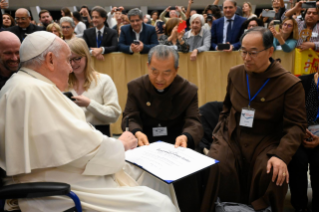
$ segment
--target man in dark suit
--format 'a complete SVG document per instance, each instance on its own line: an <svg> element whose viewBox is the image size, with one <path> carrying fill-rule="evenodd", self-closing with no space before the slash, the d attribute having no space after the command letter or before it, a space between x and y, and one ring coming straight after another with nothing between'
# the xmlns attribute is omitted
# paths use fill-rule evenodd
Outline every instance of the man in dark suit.
<svg viewBox="0 0 319 212"><path fill-rule="evenodd" d="M91 55L95 57L99 60L104 60L104 58L103 54L114 52L117 50L118 41L117 40L117 33L116 31L105 26L105 25L107 18L107 14L106 10L99 6L97 6L92 9L91 15L92 17L92 21L94 28L91 28L84 31L83 38L86 42L90 50Z"/></svg>
<svg viewBox="0 0 319 212"><path fill-rule="evenodd" d="M223 7L224 17L218 19L214 21L212 25L211 34L212 50L218 50L218 44L222 43L226 43L231 44L229 50L223 50L229 52L234 50L238 50L241 46L239 40L244 31L241 27L246 18L241 17L235 14L235 13L237 9L237 4L235 0L225 0L223 4Z"/></svg>
<svg viewBox="0 0 319 212"><path fill-rule="evenodd" d="M9 31L17 35L22 43L22 42L27 35L37 31L41 31L44 29L41 27L39 27L35 25L31 24L31 16L28 10L24 8L19 8L15 13L15 18L17 25L6 29L6 31Z"/></svg>
<svg viewBox="0 0 319 212"><path fill-rule="evenodd" d="M121 32L118 46L120 51L124 53L131 54L136 53L147 54L150 50L150 49L159 44L158 41L156 32L155 27L143 23L143 14L139 9L135 8L128 12L128 17L130 21L130 25L126 25L121 27ZM132 42L135 41L135 43Z"/></svg>

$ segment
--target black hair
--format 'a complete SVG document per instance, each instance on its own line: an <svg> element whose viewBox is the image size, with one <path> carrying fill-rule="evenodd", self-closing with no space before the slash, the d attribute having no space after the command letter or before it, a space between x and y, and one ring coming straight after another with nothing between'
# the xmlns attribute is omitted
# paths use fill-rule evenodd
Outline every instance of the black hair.
<svg viewBox="0 0 319 212"><path fill-rule="evenodd" d="M73 11L73 16L76 20L81 21L82 21L82 17L80 13L76 11L74 13Z"/></svg>
<svg viewBox="0 0 319 212"><path fill-rule="evenodd" d="M252 17L254 18L247 19L242 25L242 29L244 32L245 28L246 30L248 26L251 21L256 21L257 25L262 27L263 25L264 27L264 24L262 20L256 17Z"/></svg>

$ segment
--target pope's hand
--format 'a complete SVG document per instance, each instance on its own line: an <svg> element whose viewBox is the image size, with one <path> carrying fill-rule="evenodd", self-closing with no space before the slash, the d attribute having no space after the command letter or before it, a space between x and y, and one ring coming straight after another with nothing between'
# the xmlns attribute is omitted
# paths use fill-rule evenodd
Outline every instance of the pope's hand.
<svg viewBox="0 0 319 212"><path fill-rule="evenodd" d="M268 161L267 166L267 174L269 174L272 167L273 169L272 183L273 181L274 183L277 177L277 180L276 185L278 186L280 185L281 187L286 178L286 182L289 183L289 174L286 163L280 159L276 157L272 156Z"/></svg>
<svg viewBox="0 0 319 212"><path fill-rule="evenodd" d="M187 145L187 137L185 135L181 135L177 137L175 143L175 148L180 147L178 146L185 147L186 149Z"/></svg>
<svg viewBox="0 0 319 212"><path fill-rule="evenodd" d="M137 144L137 140L135 136L130 132L129 131L125 131L118 139L123 143L125 150L125 151L136 148Z"/></svg>
<svg viewBox="0 0 319 212"><path fill-rule="evenodd" d="M73 96L72 98L76 100L74 101L78 106L83 107L88 107L90 103L91 100L88 98L84 96Z"/></svg>
<svg viewBox="0 0 319 212"><path fill-rule="evenodd" d="M138 130L135 134L135 135L138 140L138 146L150 145L149 144L149 142L147 136L143 133L139 131Z"/></svg>

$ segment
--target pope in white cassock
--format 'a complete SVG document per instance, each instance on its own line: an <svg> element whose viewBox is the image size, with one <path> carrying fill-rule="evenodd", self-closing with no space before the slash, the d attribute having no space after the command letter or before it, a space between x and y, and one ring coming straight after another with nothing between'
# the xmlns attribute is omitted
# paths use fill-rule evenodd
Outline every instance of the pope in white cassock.
<svg viewBox="0 0 319 212"><path fill-rule="evenodd" d="M83 111L75 104L62 94L68 84L68 77L72 69L70 63L71 52L66 43L52 33L41 31L28 35L22 44L20 50L21 69L15 74L11 78L2 89L0 93L0 165L7 173L6 184L13 184L27 182L62 182L69 183L72 189L80 198L84 211L106 211L110 212L133 211L150 211L154 212L161 211L166 212L179 210L173 188L145 173L140 171L133 173L136 169L125 163L125 151L136 147L137 143L136 138L129 132L123 133L118 140L104 136L88 124ZM34 212L41 211L49 212L63 211L73 207L73 202L66 197L47 197L43 198L26 199L17 201L21 210ZM7 201L5 208L10 209L16 207Z"/></svg>

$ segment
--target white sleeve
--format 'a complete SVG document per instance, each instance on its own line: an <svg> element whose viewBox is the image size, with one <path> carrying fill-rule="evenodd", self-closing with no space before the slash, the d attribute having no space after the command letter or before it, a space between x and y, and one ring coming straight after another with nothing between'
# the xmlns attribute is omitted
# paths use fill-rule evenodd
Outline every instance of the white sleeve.
<svg viewBox="0 0 319 212"><path fill-rule="evenodd" d="M100 93L103 97L103 104L101 104L96 101L92 99L87 109L90 112L98 119L104 122L112 123L116 122L120 115L122 111L118 101L118 96L116 87L114 83L111 78L107 75L101 75L99 79L98 80L98 85L101 89Z"/></svg>
<svg viewBox="0 0 319 212"><path fill-rule="evenodd" d="M77 26L77 33L76 37L81 38L83 37L84 30L86 30L86 26L83 22L79 22Z"/></svg>

